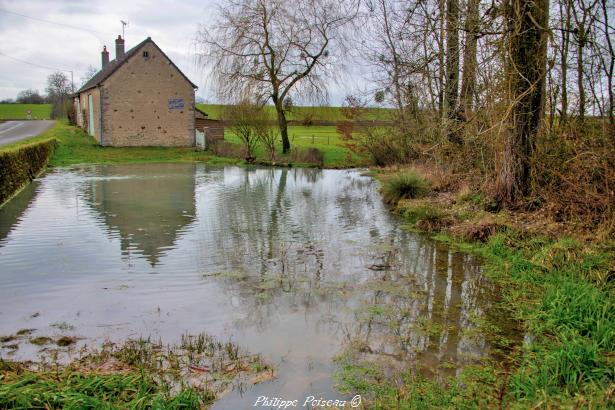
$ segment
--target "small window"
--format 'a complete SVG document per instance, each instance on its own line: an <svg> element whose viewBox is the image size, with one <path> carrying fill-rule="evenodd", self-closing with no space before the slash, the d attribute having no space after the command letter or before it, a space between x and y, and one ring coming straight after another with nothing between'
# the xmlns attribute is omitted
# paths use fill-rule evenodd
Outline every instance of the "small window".
<svg viewBox="0 0 615 410"><path fill-rule="evenodd" d="M149 58L149 52L147 51L143 51L143 52L142 54L144 58Z"/></svg>

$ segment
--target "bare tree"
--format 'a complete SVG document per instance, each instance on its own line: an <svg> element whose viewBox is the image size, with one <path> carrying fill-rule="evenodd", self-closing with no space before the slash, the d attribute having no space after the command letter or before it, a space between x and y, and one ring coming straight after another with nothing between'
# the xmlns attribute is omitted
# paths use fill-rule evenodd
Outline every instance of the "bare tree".
<svg viewBox="0 0 615 410"><path fill-rule="evenodd" d="M579 118L582 122L584 119L586 108L586 93L584 81L584 66L585 48L588 42L588 34L587 26L590 8L585 5L583 0L576 0L576 5L572 9L576 27L575 27L574 31L577 48L577 83L579 95Z"/></svg>
<svg viewBox="0 0 615 410"><path fill-rule="evenodd" d="M255 123L255 129L256 135L260 144L265 150L268 155L270 161L275 165L276 157L276 146L279 140L279 130L271 126L267 118L265 116L263 119Z"/></svg>
<svg viewBox="0 0 615 410"><path fill-rule="evenodd" d="M89 65L85 73L84 74L81 78L81 86L85 85L88 81L96 75L99 70L97 69L93 66Z"/></svg>
<svg viewBox="0 0 615 410"><path fill-rule="evenodd" d="M529 193L531 164L531 157L536 138L543 115L544 106L549 14L549 0L510 0L506 6L506 15L508 26L508 37L506 55L506 73L510 92L511 108L508 118L509 128L506 132L504 147L498 173L497 196L500 204L516 204Z"/></svg>
<svg viewBox="0 0 615 410"><path fill-rule="evenodd" d="M45 102L44 97L40 95L38 90L32 89L25 89L27 90L20 91L17 96L16 101L17 103L28 104L41 104Z"/></svg>
<svg viewBox="0 0 615 410"><path fill-rule="evenodd" d="M252 96L261 101L272 101L276 110L284 154L290 149L284 103L287 97L303 95L312 98L326 98L327 81L337 78L335 67L342 63L345 57L348 39L343 30L356 15L356 4L351 0L344 1L328 0L299 0L291 2L284 0L229 0L220 10L220 17L212 27L202 27L199 33L199 42L203 48L200 61L212 70L217 90L223 97L231 99Z"/></svg>
<svg viewBox="0 0 615 410"><path fill-rule="evenodd" d="M473 109L473 103L476 85L477 53L477 46L479 31L479 10L480 0L468 0L467 5L465 21L465 42L463 64L463 73L461 90L460 95L460 110L465 118Z"/></svg>
<svg viewBox="0 0 615 410"><path fill-rule="evenodd" d="M53 105L52 112L52 118L60 118L65 116L69 113L67 111L73 106L68 101L68 97L72 90L71 82L65 74L59 71L57 71L49 75L47 79L47 86L46 90L48 98Z"/></svg>
<svg viewBox="0 0 615 410"><path fill-rule="evenodd" d="M255 125L262 116L261 113L262 108L246 99L242 99L239 103L227 106L222 114L222 118L231 132L241 140L244 148L244 157L247 163L252 163L255 159L255 150L259 141L259 137L257 133L257 126Z"/></svg>
<svg viewBox="0 0 615 410"><path fill-rule="evenodd" d="M609 14L607 6L608 0L600 0L600 7L602 14L601 28L604 38L604 42L602 47L603 51L599 53L601 59L603 71L607 81L608 114L609 122L611 126L615 125L614 98L614 86L613 82L614 78L615 58L615 53L612 36L615 36L615 29L609 24Z"/></svg>
<svg viewBox="0 0 615 410"><path fill-rule="evenodd" d="M456 114L458 98L459 68L459 0L446 0L446 69L445 101L448 118L454 118Z"/></svg>
<svg viewBox="0 0 615 410"><path fill-rule="evenodd" d="M401 134L414 139L418 139L415 126L421 115L434 113L440 109L444 86L444 54L438 17L439 5L432 1L400 2L393 0L378 0L371 3L372 7L367 10L367 21L362 21L359 31L362 35L360 48L363 56L371 67L370 80L376 83L378 89L382 90L381 97L395 107Z"/></svg>
<svg viewBox="0 0 615 410"><path fill-rule="evenodd" d="M560 51L561 79L561 121L566 123L568 111L568 59L570 43L570 35L572 31L571 22L572 10L571 10L573 0L559 0L559 13L560 20L559 24L562 38L561 42Z"/></svg>

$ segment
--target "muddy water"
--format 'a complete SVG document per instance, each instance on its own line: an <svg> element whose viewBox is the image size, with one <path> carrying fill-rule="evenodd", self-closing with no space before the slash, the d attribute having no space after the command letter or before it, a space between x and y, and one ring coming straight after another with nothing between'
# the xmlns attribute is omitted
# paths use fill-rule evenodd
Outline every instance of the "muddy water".
<svg viewBox="0 0 615 410"><path fill-rule="evenodd" d="M421 236L403 230L401 221L390 214L381 201L376 181L355 171L284 169L215 168L200 164L170 164L164 165L96 166L55 170L35 182L0 211L0 335L9 335L25 328L36 329L32 336L74 335L82 338L80 344L142 336L174 342L185 332L206 332L223 339L230 339L262 355L278 369L278 379L232 392L216 404L215 408L249 408L259 395L301 400L308 395L343 398L335 389L333 358L352 345L368 359L387 364L391 370L410 367L429 375L455 375L463 365L490 354L489 341L474 329L491 305L495 290L480 274L480 264L474 257L452 251ZM36 357L39 347L23 342L17 350L3 345L0 355L16 359Z"/></svg>

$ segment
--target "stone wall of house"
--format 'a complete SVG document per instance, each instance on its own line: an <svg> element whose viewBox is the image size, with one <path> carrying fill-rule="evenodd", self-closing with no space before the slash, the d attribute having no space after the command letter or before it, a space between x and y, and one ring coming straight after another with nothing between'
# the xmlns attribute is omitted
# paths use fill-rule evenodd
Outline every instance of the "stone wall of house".
<svg viewBox="0 0 615 410"><path fill-rule="evenodd" d="M192 86L178 70L152 43L146 43L142 48L101 84L103 111L103 146L195 146L194 108L194 90Z"/></svg>
<svg viewBox="0 0 615 410"><path fill-rule="evenodd" d="M97 87L83 92L79 94L79 103L78 103L80 111L77 115L77 124L89 134L89 127L90 117L89 113L90 109L93 109L94 126L94 137L97 142L100 143L101 128L100 119L100 91ZM88 96L92 94L92 107L89 107L89 100Z"/></svg>

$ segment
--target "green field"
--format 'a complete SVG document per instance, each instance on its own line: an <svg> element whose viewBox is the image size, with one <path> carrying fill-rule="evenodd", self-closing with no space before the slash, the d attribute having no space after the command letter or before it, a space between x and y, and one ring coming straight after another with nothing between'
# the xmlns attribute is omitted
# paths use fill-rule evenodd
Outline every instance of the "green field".
<svg viewBox="0 0 615 410"><path fill-rule="evenodd" d="M322 121L338 121L346 119L342 112L342 107L301 106L293 108L286 116L289 121L303 121L311 118L313 122ZM0 104L0 119L27 119L27 109L32 110L32 119L49 119L51 112L51 104ZM385 108L368 108L363 116L365 120L391 120L392 110ZM223 113L226 106L218 104L197 104L197 107L207 113L211 119L218 119L223 117ZM270 114L272 119L275 119L275 111L273 106L266 106L266 110Z"/></svg>
<svg viewBox="0 0 615 410"><path fill-rule="evenodd" d="M342 107L301 106L293 108L287 115L287 120L302 122L310 119L314 122L323 121L339 121L347 119L342 112ZM27 119L27 109L32 110L32 119L46 119L50 118L51 110L51 104L0 104L0 119ZM391 120L392 110L387 108L368 108L363 116L364 120ZM223 117L223 113L226 106L218 104L197 104L197 107L207 113L211 119L219 119ZM273 106L266 106L267 111L273 120L275 120L275 111Z"/></svg>
<svg viewBox="0 0 615 410"><path fill-rule="evenodd" d="M316 148L323 152L324 156L324 167L329 168L340 168L358 166L367 164L365 159L359 157L344 146L344 141L342 141L334 126L290 126L288 128L291 150L296 147L303 148ZM225 140L232 143L240 144L241 140L227 127L225 130ZM258 146L256 153L258 159L265 159L265 152ZM282 151L281 139L277 146L277 156L281 161L280 154Z"/></svg>
<svg viewBox="0 0 615 410"><path fill-rule="evenodd" d="M346 119L342 111L342 107L301 106L293 108L287 115L287 120L292 121L297 121L302 122L310 117L314 122L319 121L338 121ZM393 112L390 108L367 108L363 119L368 120L390 120ZM220 119L223 115L224 110L226 106L218 104L197 104L197 107L208 114L210 119ZM273 120L276 118L274 107L268 104L265 108Z"/></svg>
<svg viewBox="0 0 615 410"><path fill-rule="evenodd" d="M0 104L0 120L23 119L27 119L27 110L32 110L32 119L49 119L51 112L51 104Z"/></svg>

